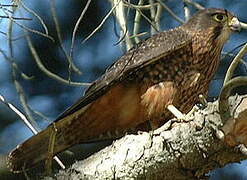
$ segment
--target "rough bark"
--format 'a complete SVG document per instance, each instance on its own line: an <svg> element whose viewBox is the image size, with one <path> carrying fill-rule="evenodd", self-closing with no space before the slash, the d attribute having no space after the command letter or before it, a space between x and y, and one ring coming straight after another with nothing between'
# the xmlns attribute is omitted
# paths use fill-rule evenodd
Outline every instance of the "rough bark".
<svg viewBox="0 0 247 180"><path fill-rule="evenodd" d="M53 177L47 177L44 179L98 179L102 180L107 179L146 179L150 180L157 179L192 179L203 178L211 170L223 166L228 163L234 162L238 162L247 158L241 153L237 152L235 148L227 146L224 142L219 140L215 135L216 130L223 125L218 112L217 102L209 103L207 108L194 112L189 122L175 123L170 127L171 123L167 123L160 128L152 132L142 132L137 135L127 135L120 139L115 141L109 146L86 159L75 163L66 170L62 170ZM230 98L231 110L235 118L241 111L235 109L240 106L243 99L247 100L247 95L243 96L235 96Z"/></svg>

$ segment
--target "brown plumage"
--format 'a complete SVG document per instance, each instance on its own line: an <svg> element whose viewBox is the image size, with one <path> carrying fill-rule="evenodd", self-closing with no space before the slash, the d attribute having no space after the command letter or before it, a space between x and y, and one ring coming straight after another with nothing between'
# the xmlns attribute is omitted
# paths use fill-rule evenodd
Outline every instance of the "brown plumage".
<svg viewBox="0 0 247 180"><path fill-rule="evenodd" d="M107 138L107 135L111 134L117 137L121 136L128 130L132 128L141 129L146 122L151 122L153 127L158 127L172 117L172 114L165 108L172 103L176 107L183 113L187 113L194 105L198 100L200 94L207 96L208 86L218 66L220 59L220 53L224 44L228 38L232 31L239 30L240 25L237 19L230 13L225 10L219 9L206 9L197 12L186 24L171 30L159 33L140 43L134 48L130 50L108 69L104 75L93 83L82 98L59 117L55 122L54 126L50 125L43 131L24 142L9 154L8 163L11 170L15 172L30 168L38 162L47 158L48 152L49 137L55 126L57 130L55 138L54 155L76 144L95 141L101 139Z"/></svg>

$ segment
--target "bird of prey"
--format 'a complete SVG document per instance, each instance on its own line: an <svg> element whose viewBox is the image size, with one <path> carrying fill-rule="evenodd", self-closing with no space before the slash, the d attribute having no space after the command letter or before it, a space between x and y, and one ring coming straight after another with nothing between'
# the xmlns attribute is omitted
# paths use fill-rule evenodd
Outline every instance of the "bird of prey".
<svg viewBox="0 0 247 180"><path fill-rule="evenodd" d="M76 144L96 141L100 139L123 136L125 132L131 129L145 129L149 125L153 128L159 127L173 117L173 109L184 114L189 112L198 100L200 94L207 96L208 87L218 67L222 48L232 32L240 30L240 23L236 17L228 11L223 9L210 8L208 9L200 10L189 19L185 24L170 30L158 33L141 42L127 52L121 57L110 67L106 70L105 74L91 84L84 96L67 110L45 129L18 146L8 155L8 165L13 172L19 172L25 169L29 169L41 161L46 159L49 154L49 140L51 135L55 130L53 153L54 155Z"/></svg>

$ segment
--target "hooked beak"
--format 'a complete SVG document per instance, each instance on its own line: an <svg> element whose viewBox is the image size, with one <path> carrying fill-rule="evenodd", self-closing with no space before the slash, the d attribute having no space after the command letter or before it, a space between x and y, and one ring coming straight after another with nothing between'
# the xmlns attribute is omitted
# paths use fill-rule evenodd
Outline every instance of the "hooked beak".
<svg viewBox="0 0 247 180"><path fill-rule="evenodd" d="M231 30L234 31L238 31L238 33L241 29L241 25L239 21L236 17L233 17L229 23L230 24L228 24Z"/></svg>

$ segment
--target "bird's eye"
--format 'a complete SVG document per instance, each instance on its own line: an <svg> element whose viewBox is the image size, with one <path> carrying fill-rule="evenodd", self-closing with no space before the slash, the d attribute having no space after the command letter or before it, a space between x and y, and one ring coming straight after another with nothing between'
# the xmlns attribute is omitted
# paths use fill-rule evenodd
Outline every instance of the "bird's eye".
<svg viewBox="0 0 247 180"><path fill-rule="evenodd" d="M216 20L218 22L222 22L226 21L227 17L226 15L222 14L214 14L213 16L214 20Z"/></svg>

